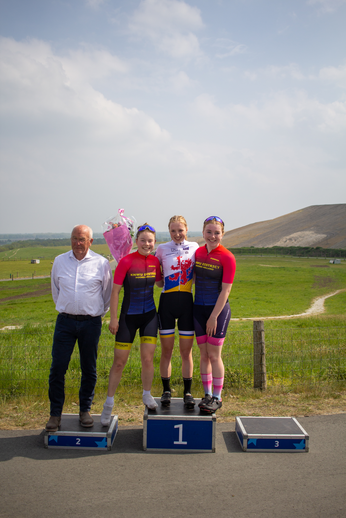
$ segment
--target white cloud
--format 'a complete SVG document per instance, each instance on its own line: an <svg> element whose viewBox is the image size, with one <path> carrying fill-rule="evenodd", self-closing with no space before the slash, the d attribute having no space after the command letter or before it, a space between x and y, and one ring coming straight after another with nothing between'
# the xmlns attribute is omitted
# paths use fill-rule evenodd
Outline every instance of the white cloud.
<svg viewBox="0 0 346 518"><path fill-rule="evenodd" d="M129 28L132 34L136 37L148 39L156 46L158 50L174 58L195 57L201 55L201 52L198 39L194 32L203 28L204 26L199 9L191 6L182 1L174 0L143 0L136 11L135 11L129 24Z"/></svg>
<svg viewBox="0 0 346 518"><path fill-rule="evenodd" d="M133 149L137 146L136 152L147 148L149 155L151 147L166 145L170 139L169 135L150 117L138 109L129 109L107 99L89 85L80 85L80 77L86 77L85 63L93 62L95 55L91 53L88 60L87 54L83 54L84 60L80 60L79 54L71 53L67 66L63 59L54 54L50 46L39 41L19 42L2 38L0 42L1 70L0 93L0 112L5 130L3 137L9 144L11 148L7 155L7 160L17 161L16 156L30 154L33 140L39 152L37 159L38 169L43 169L52 156L57 156L57 163L66 160L66 151L72 152L71 159L74 153L94 154L96 160L101 148L107 149L105 155L109 158L118 153L124 157L133 154ZM82 158L80 167L89 167ZM110 68L107 61L104 69Z"/></svg>
<svg viewBox="0 0 346 518"><path fill-rule="evenodd" d="M301 71L299 66L295 63L290 63L289 65L281 66L268 66L263 72L264 74L272 76L278 78L283 79L292 78L297 80L301 80L306 79L304 75Z"/></svg>
<svg viewBox="0 0 346 518"><path fill-rule="evenodd" d="M319 78L323 81L333 83L337 86L344 89L346 88L346 64L338 67L325 67L320 70L319 74Z"/></svg>
<svg viewBox="0 0 346 518"><path fill-rule="evenodd" d="M269 132L279 130L291 131L300 128L308 128L313 131L319 131L325 133L338 133L346 130L346 102L340 101L325 104L315 99L311 99L303 92L298 91L291 95L284 92L278 92L261 101L254 101L248 104L229 104L221 107L216 104L213 96L202 94L196 98L193 105L193 110L199 117L203 118L211 124L224 128L226 127L235 131L264 131Z"/></svg>
<svg viewBox="0 0 346 518"><path fill-rule="evenodd" d="M113 74L123 74L129 72L129 65L117 57L111 54L108 50L89 48L86 45L82 50L73 50L69 51L68 55L60 58L64 68L72 81L87 82L95 79L100 80L105 78Z"/></svg>
<svg viewBox="0 0 346 518"><path fill-rule="evenodd" d="M182 93L196 84L196 82L192 80L191 79L187 74L187 73L183 71L180 71L176 73L171 75L170 82L171 85L173 90L177 93Z"/></svg>
<svg viewBox="0 0 346 518"><path fill-rule="evenodd" d="M93 9L97 9L103 4L107 1L105 0L85 0L87 6Z"/></svg>
<svg viewBox="0 0 346 518"><path fill-rule="evenodd" d="M317 5L319 9L318 9L320 13L330 13L334 12L340 7L345 4L346 4L346 0L308 0L307 3L309 5Z"/></svg>
<svg viewBox="0 0 346 518"><path fill-rule="evenodd" d="M217 59L224 59L228 57L232 57L236 55L243 54L247 52L247 46L244 44L238 43L228 39L220 38L215 41L214 47L220 49L216 54Z"/></svg>

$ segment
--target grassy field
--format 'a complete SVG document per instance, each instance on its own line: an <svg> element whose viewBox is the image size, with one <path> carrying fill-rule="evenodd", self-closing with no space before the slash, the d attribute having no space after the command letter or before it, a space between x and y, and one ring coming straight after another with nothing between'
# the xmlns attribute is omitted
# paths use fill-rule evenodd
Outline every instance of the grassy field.
<svg viewBox="0 0 346 518"><path fill-rule="evenodd" d="M321 260L286 258L238 257L237 262L237 270L235 280L230 297L232 312L232 318L238 319L298 314L307 310L315 297L321 296L341 289L346 288L346 263L338 265L331 264L326 260ZM50 294L50 279L39 279L35 278L30 280L17 280L0 283L0 327L7 325L23 325L29 323L49 323L55 320L56 314ZM41 265L32 265L25 261L13 261L8 263L19 278L23 276L27 268L33 267L38 274L50 270L51 263L47 260L42 260ZM326 306L329 313L339 315L345 314L345 292L326 301ZM158 303L160 290L155 289L155 299ZM0 266L7 262L0 262ZM38 269L42 264L42 270Z"/></svg>
<svg viewBox="0 0 346 518"><path fill-rule="evenodd" d="M31 278L33 277L40 277L50 275L52 264L56 256L66 252L71 248L68 246L63 246L61 247L31 247L0 252L0 279L9 279L12 275L14 279L25 277ZM107 244L93 246L92 249L96 252L107 257L109 254L109 250ZM31 264L31 259L40 259L40 264Z"/></svg>
<svg viewBox="0 0 346 518"><path fill-rule="evenodd" d="M252 335L252 322L244 319L297 314L306 311L314 298L346 288L346 264L332 265L326 260L285 258L237 257L237 272L230 299L233 320L230 325L223 351L223 356L226 368L225 387L223 394L224 404L219 417L227 420L240 412L244 415L270 415L272 411L286 416L295 408L294 415L345 410L346 354L346 291L325 300L325 314L285 320L265 320L268 390L260 394L252 389L253 354ZM0 282L0 327L17 325L25 328L0 332L1 388L0 427L30 427L40 413L47 415L47 384L50 362L51 345L56 313L50 292L50 279L36 279ZM137 337L116 398L122 423L133 423L142 418L140 377L139 341ZM108 331L106 315L100 342L97 385L94 412L100 411L107 386L109 369L112 362L114 338ZM80 373L77 347L72 358L66 381L68 398L66 412L77 404ZM180 355L174 348L172 385L177 396L182 396ZM199 349L194 346L194 395L202 396L202 387L199 380ZM161 390L159 371L160 349L158 345L155 357L155 374L153 393L158 395ZM161 290L155 289L155 298L157 304ZM18 265L28 261L11 261Z"/></svg>

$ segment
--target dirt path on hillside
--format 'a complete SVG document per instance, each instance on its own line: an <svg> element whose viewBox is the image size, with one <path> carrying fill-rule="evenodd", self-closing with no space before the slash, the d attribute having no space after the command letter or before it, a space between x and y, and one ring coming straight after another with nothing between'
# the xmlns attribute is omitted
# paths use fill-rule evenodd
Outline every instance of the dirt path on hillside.
<svg viewBox="0 0 346 518"><path fill-rule="evenodd" d="M325 300L342 292L346 292L346 287L345 289L341 289L326 295L314 299L310 307L306 312L298 314L290 315L275 316L265 317L237 318L232 318L232 321L241 321L248 320L252 321L257 320L267 320L288 319L308 316L312 316L324 313L325 310L324 305ZM5 330L18 329L24 326L6 326L2 328L1 327L0 331ZM107 319L106 323L110 321Z"/></svg>
<svg viewBox="0 0 346 518"><path fill-rule="evenodd" d="M298 318L299 317L313 316L324 313L325 310L324 305L325 300L342 292L346 292L346 287L345 289L341 289L331 293L314 299L309 309L303 313L291 315L272 316L266 317L237 318L232 318L232 321L253 320L251 321L258 320L270 320Z"/></svg>

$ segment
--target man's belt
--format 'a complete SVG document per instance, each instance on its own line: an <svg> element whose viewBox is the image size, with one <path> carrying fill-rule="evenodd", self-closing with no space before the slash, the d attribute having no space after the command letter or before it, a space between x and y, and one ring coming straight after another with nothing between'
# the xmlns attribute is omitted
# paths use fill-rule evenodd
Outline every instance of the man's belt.
<svg viewBox="0 0 346 518"><path fill-rule="evenodd" d="M61 314L70 319L72 319L78 321L84 321L89 320L95 317L91 316L92 315L76 315L64 313L61 313Z"/></svg>

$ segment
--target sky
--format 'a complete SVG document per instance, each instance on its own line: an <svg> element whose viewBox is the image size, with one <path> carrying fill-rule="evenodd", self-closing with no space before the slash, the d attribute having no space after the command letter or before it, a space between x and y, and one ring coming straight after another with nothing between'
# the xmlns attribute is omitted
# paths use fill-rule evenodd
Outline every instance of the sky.
<svg viewBox="0 0 346 518"><path fill-rule="evenodd" d="M101 233L103 222L112 217L122 208L140 224L148 222L159 231L166 231L169 218L176 213L184 215L191 231L200 231L206 216L217 215L223 219L227 230L270 219L313 205L345 203L346 185L346 0L0 0L0 233L69 232L75 224L86 224Z"/></svg>

